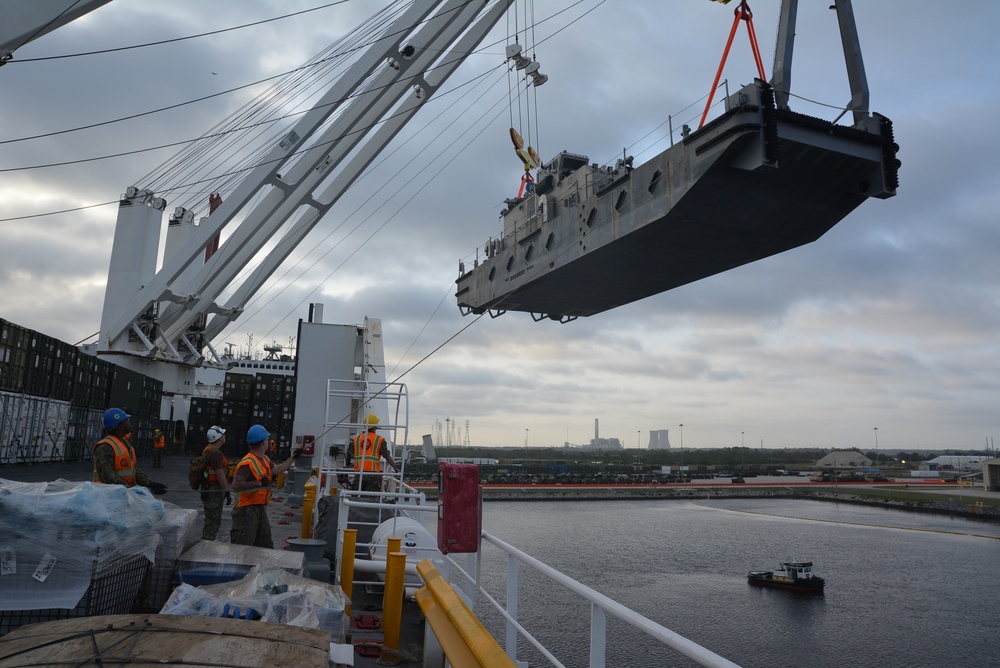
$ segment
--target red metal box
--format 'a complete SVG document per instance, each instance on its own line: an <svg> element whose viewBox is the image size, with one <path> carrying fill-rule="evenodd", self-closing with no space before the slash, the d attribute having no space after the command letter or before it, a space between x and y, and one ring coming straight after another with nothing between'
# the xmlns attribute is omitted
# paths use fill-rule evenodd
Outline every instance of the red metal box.
<svg viewBox="0 0 1000 668"><path fill-rule="evenodd" d="M477 465L441 462L439 468L438 527L437 532L438 549L444 554L453 553L476 553L479 548L482 525L482 498Z"/></svg>

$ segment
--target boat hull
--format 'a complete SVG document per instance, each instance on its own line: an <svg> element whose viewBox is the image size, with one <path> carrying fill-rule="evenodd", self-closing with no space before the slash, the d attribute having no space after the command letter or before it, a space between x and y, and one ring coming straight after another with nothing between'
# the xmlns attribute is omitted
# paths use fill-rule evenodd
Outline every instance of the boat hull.
<svg viewBox="0 0 1000 668"><path fill-rule="evenodd" d="M776 576L769 572L752 572L747 575L749 585L813 594L823 594L826 582L821 578L816 577L805 579L795 579Z"/></svg>
<svg viewBox="0 0 1000 668"><path fill-rule="evenodd" d="M774 107L772 92L758 82L740 93L752 102L732 108L730 112L648 162L604 185L592 175L593 189L557 186L547 196L541 184L532 197L548 197L544 206L529 198L514 204L506 217L522 216L515 225L506 220L500 250L457 279L456 301L464 313L515 310L559 320L592 315L738 267L815 241L870 197L887 198L895 194L897 175L891 123L881 118L870 131L836 125Z"/></svg>

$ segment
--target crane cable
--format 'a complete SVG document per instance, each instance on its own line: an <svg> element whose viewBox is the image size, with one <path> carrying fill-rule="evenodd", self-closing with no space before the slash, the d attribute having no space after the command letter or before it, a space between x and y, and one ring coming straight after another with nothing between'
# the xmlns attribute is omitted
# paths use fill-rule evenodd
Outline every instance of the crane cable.
<svg viewBox="0 0 1000 668"><path fill-rule="evenodd" d="M748 4L747 0L742 0L739 6L734 10L735 18L722 56L721 61L711 88L705 108L699 123L699 129L703 126L710 108L736 33L741 20L746 22L747 26L748 36L760 79L763 81L767 81L752 20L752 13Z"/></svg>

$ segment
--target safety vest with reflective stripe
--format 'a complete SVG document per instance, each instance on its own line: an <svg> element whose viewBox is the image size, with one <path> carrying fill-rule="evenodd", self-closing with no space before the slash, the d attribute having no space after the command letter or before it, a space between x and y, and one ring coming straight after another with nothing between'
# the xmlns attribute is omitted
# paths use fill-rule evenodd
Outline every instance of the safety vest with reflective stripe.
<svg viewBox="0 0 1000 668"><path fill-rule="evenodd" d="M94 455L94 465L92 482L101 482L97 469L97 461L96 452L98 445L107 444L112 447L114 455L114 466L115 472L125 483L127 487L133 487L136 483L135 473L137 464L137 460L134 449L127 443L111 435L107 436L95 444L93 449Z"/></svg>
<svg viewBox="0 0 1000 668"><path fill-rule="evenodd" d="M259 483L271 477L271 462L267 456L261 458L249 452L241 460L237 466L237 470L243 466L247 466L255 480ZM251 491L238 492L234 507L236 508L253 505L267 505L271 497L271 491L269 487Z"/></svg>
<svg viewBox="0 0 1000 668"><path fill-rule="evenodd" d="M374 432L368 432L354 436L353 445L353 462L355 471L374 472L382 472L381 460L379 455L381 446L385 443L385 439Z"/></svg>
<svg viewBox="0 0 1000 668"><path fill-rule="evenodd" d="M210 450L215 449L213 445L209 445L203 450L203 455L206 455L206 464L204 468L204 476L208 485L212 487L220 487L219 482L215 471L208 462L210 458L208 457ZM226 469L227 471L228 461L224 454L220 450L220 454L222 457L222 462L221 467L225 473Z"/></svg>
<svg viewBox="0 0 1000 668"><path fill-rule="evenodd" d="M165 437L161 434L154 437L154 448L165 448Z"/></svg>

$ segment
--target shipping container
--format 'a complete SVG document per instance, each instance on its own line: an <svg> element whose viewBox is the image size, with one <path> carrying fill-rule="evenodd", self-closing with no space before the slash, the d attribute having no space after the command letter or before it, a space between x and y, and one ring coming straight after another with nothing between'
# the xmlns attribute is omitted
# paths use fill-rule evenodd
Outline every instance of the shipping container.
<svg viewBox="0 0 1000 668"><path fill-rule="evenodd" d="M114 375L115 365L101 358L94 357L93 362L94 384L91 393L91 400L90 404L91 408L102 409L106 409L113 406L110 400L111 388Z"/></svg>
<svg viewBox="0 0 1000 668"><path fill-rule="evenodd" d="M112 378L106 407L116 407L124 410L130 415L143 415L142 400L142 393L144 385L145 376L137 371L111 364Z"/></svg>
<svg viewBox="0 0 1000 668"><path fill-rule="evenodd" d="M253 399L254 403L262 403L281 402L284 395L286 376L277 374L257 373L255 377L255 381Z"/></svg>
<svg viewBox="0 0 1000 668"><path fill-rule="evenodd" d="M99 409L94 409L84 406L71 406L66 446L66 457L67 461L92 460L92 447L104 436L103 421L103 411Z"/></svg>
<svg viewBox="0 0 1000 668"><path fill-rule="evenodd" d="M225 376L223 391L223 399L237 402L248 403L252 400L255 381L254 375L227 372Z"/></svg>
<svg viewBox="0 0 1000 668"><path fill-rule="evenodd" d="M206 431L208 427L219 423L222 400L199 397L194 397L190 399L189 425L201 425Z"/></svg>

